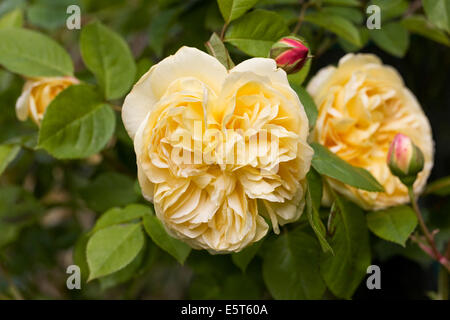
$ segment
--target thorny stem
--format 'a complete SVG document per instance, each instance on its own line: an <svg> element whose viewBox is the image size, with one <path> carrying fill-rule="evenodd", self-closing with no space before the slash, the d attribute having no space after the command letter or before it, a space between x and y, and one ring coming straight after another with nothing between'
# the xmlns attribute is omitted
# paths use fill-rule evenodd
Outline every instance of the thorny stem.
<svg viewBox="0 0 450 320"><path fill-rule="evenodd" d="M416 198L413 191L413 186L408 187L408 191L412 207L417 216L420 227L431 249L431 252L427 251L427 253L445 267L450 274L450 264L449 260L440 253L437 248L434 240L434 236L430 232L425 224L419 207L418 206Z"/></svg>

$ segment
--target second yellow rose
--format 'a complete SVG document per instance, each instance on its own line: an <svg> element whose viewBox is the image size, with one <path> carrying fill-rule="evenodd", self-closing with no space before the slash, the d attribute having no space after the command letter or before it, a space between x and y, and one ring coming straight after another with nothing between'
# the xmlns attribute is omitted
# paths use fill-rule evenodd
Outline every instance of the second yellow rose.
<svg viewBox="0 0 450 320"><path fill-rule="evenodd" d="M329 178L330 186L367 209L380 209L408 202L409 200L406 188L399 179L391 174L386 162L389 147L397 132L409 136L425 155L425 168L419 175L414 185L414 191L419 194L425 185L433 165L434 146L430 124L416 98L405 86L401 77L393 68L385 65L374 55L364 54L348 54L341 59L337 67L331 66L321 69L310 82L307 89L314 99L319 110L319 114L314 135L314 139L351 164L368 170L385 188L385 192L380 193L361 190L346 185Z"/></svg>

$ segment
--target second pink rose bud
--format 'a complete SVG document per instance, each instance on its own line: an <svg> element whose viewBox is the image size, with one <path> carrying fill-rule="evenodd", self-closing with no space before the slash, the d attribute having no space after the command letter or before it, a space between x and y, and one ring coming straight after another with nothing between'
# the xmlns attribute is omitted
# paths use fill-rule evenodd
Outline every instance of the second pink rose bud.
<svg viewBox="0 0 450 320"><path fill-rule="evenodd" d="M289 37L284 37L275 43L272 47L270 51L269 56L276 61L278 67L284 69L288 75L300 71L309 57L309 49L301 39L291 36L287 36Z"/></svg>
<svg viewBox="0 0 450 320"><path fill-rule="evenodd" d="M407 186L411 186L416 179L417 175L424 168L424 157L422 152L412 141L408 136L399 133L394 138L388 152L387 163L392 174L396 176Z"/></svg>

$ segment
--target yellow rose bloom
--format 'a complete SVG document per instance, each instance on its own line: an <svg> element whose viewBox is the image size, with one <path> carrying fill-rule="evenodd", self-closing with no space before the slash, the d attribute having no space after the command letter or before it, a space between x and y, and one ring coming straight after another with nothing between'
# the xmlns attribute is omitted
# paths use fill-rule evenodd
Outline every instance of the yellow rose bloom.
<svg viewBox="0 0 450 320"><path fill-rule="evenodd" d="M303 107L294 91L290 88L285 71L277 68L274 60L263 58L248 59L229 71L215 58L195 48L183 47L174 55L168 57L150 69L136 84L126 98L123 107L122 116L125 127L133 140L137 159L138 177L144 197L154 203L156 214L170 234L183 240L195 248L208 250L214 253L235 252L262 238L267 232L268 226L262 215L270 219L274 230L278 233L278 226L298 219L304 208L305 178L310 166L313 151L307 143L308 121Z"/></svg>
<svg viewBox="0 0 450 320"><path fill-rule="evenodd" d="M47 77L45 78L39 78L29 79L25 82L21 96L18 99L16 103L16 113L19 120L24 121L30 116L35 123L39 125L43 118L46 108L50 103L58 94L69 86L74 84L78 84L79 82L76 78L70 77Z"/></svg>
<svg viewBox="0 0 450 320"><path fill-rule="evenodd" d="M414 191L419 194L424 187L433 165L434 144L430 124L416 98L405 86L400 75L392 67L384 65L376 56L367 54L348 54L341 59L337 67L329 66L319 71L310 82L307 89L317 104L319 114L314 134L314 140L324 145L344 160L355 166L366 168L384 187L386 192L369 192L351 187L332 179L328 179L332 188L348 197L366 209L380 209L409 202L407 189L398 178L392 175L386 162L389 147L396 134L400 133L410 137L415 144L421 149L425 157L425 165L414 184Z"/></svg>

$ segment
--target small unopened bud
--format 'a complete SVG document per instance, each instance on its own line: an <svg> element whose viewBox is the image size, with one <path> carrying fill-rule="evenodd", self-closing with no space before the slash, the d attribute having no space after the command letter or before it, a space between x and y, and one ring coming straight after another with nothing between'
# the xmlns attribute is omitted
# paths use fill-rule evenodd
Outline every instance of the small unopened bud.
<svg viewBox="0 0 450 320"><path fill-rule="evenodd" d="M401 180L403 184L409 187L412 186L417 177L418 173L423 170L424 164L424 157L422 152L412 141L408 136L401 134L397 134L391 144L388 152L387 163L392 174L396 176Z"/></svg>
<svg viewBox="0 0 450 320"><path fill-rule="evenodd" d="M308 48L301 39L292 36L288 36L281 39L272 46L269 56L276 61L278 67L284 69L287 74L297 73L304 65L308 58L309 49Z"/></svg>

